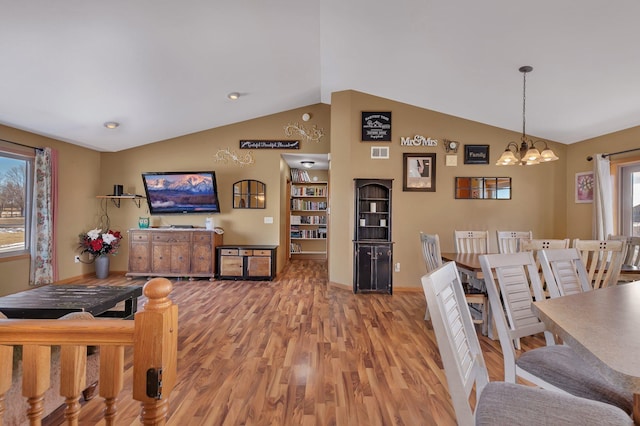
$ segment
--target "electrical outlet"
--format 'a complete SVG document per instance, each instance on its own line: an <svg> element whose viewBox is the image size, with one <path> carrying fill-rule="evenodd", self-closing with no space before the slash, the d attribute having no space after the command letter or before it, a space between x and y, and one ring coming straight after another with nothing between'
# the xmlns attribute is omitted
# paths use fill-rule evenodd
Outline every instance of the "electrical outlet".
<svg viewBox="0 0 640 426"><path fill-rule="evenodd" d="M76 263L80 263L80 257L81 256L77 255L75 256L74 257L74 262Z"/></svg>
<svg viewBox="0 0 640 426"><path fill-rule="evenodd" d="M395 264L395 272L400 272L400 264L399 262Z"/></svg>

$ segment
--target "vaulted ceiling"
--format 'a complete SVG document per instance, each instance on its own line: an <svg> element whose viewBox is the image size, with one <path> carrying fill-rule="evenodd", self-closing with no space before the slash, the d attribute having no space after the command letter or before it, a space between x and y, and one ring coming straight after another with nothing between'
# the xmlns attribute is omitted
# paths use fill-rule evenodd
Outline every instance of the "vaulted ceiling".
<svg viewBox="0 0 640 426"><path fill-rule="evenodd" d="M522 130L522 64L535 67L527 77L527 133L564 143L571 143L640 124L640 59L638 54L640 2L636 0L542 0L525 2L515 0L458 1L432 0L286 0L186 1L150 0L96 2L83 0L0 0L0 123L102 151L116 151L320 102L330 103L333 91L352 89L516 131ZM109 120L122 124L112 131L102 125ZM231 92L240 92L240 98L233 102L226 97Z"/></svg>

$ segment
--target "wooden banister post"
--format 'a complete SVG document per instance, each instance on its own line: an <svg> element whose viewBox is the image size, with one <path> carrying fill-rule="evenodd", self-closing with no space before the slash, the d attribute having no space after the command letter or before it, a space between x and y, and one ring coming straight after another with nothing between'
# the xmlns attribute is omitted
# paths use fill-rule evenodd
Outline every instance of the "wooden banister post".
<svg viewBox="0 0 640 426"><path fill-rule="evenodd" d="M23 345L23 367L22 390L22 395L28 398L29 407L27 413L29 420L30 426L39 426L41 423L42 415L44 411L44 394L50 386L50 370L51 346L31 345Z"/></svg>
<svg viewBox="0 0 640 426"><path fill-rule="evenodd" d="M154 278L147 282L142 290L148 300L143 309L135 314L134 339L133 398L142 404L140 419L143 425L165 425L168 409L168 398L176 382L177 364L178 309L168 297L172 289L172 284L167 278Z"/></svg>
<svg viewBox="0 0 640 426"><path fill-rule="evenodd" d="M4 424L3 420L4 416L5 408L4 398L11 386L12 382L13 349L14 346L0 345L0 370L3 374L0 374L0 426Z"/></svg>

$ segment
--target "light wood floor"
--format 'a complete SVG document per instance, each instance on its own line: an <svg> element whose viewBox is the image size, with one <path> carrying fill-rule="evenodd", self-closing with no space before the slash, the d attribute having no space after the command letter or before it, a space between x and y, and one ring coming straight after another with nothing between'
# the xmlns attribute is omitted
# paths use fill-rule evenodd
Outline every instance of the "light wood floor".
<svg viewBox="0 0 640 426"><path fill-rule="evenodd" d="M295 261L274 282L175 280L171 297L179 307L179 336L178 383L171 396L169 425L455 425L455 416L448 394L444 372L430 323L424 321L425 300L422 292L396 292L393 296L376 294L354 295L351 291L327 285L326 264L314 261ZM118 425L138 424L139 403L131 400L131 351L127 351L125 388L120 398ZM502 359L498 343L482 337L481 342L492 380L502 380ZM81 424L101 424L101 398L97 397L82 408ZM127 281L124 277L110 277L108 285L143 284L144 280ZM522 341L524 349L540 345L540 338Z"/></svg>

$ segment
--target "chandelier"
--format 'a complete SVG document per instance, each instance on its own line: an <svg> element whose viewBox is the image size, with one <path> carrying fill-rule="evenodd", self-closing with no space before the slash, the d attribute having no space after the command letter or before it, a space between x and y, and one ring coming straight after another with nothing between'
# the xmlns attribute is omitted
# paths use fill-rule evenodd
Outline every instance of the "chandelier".
<svg viewBox="0 0 640 426"><path fill-rule="evenodd" d="M525 130L526 120L525 112L526 110L526 74L534 69L530 66L523 66L518 69L523 73L523 96L522 119L522 132L521 141L519 145L515 142L509 142L505 150L495 165L533 165L557 160L559 159L553 151L548 146L546 141L540 140L534 141L527 138ZM542 152L535 146L543 145Z"/></svg>

